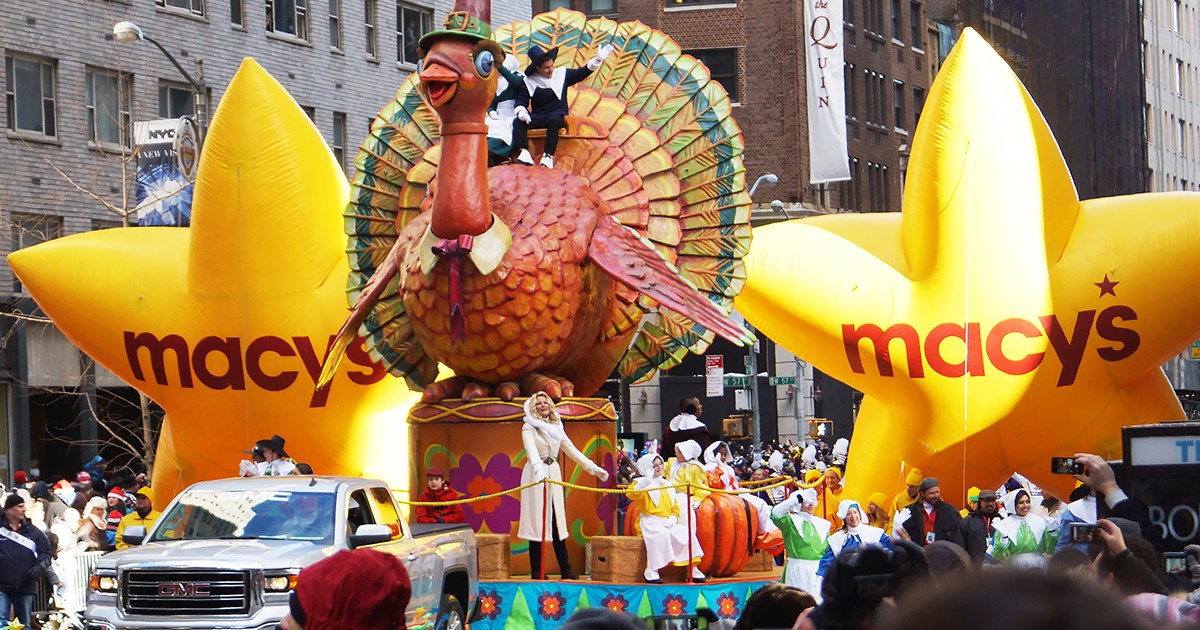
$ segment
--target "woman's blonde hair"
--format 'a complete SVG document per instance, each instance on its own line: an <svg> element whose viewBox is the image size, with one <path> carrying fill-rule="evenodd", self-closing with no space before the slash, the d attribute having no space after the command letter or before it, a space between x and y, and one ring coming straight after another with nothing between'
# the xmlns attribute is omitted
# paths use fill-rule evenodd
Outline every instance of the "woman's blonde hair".
<svg viewBox="0 0 1200 630"><path fill-rule="evenodd" d="M536 399L543 396L550 405L550 411L547 420L553 423L561 423L561 418L557 409L556 405L550 396L545 391L540 391L530 396L530 410L536 417Z"/></svg>

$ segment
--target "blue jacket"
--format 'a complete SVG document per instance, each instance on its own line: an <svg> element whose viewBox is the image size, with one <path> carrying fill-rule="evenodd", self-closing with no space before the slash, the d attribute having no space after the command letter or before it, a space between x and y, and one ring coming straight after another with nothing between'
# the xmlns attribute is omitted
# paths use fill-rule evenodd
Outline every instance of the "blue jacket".
<svg viewBox="0 0 1200 630"><path fill-rule="evenodd" d="M14 593L33 593L35 589L34 581L30 577L30 571L37 564L48 565L51 559L51 551L48 538L28 520L24 519L16 530L18 534L33 541L36 549L36 555L26 547L5 537L0 537L0 591ZM6 519L0 526L11 531Z"/></svg>

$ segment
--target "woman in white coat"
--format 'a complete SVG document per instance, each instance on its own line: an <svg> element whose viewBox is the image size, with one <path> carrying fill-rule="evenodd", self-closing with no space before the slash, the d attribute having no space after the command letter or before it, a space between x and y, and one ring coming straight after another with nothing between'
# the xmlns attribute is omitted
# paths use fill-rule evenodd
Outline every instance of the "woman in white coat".
<svg viewBox="0 0 1200 630"><path fill-rule="evenodd" d="M547 479L561 481L560 452L564 452L587 472L606 482L609 476L608 472L589 460L576 448L567 435L559 415L550 397L542 391L526 400L522 439L527 456L521 479L522 485ZM538 485L523 490L521 494L521 509L518 536L530 542L531 576L535 579L543 578L542 565L541 542L551 540L563 579L574 579L578 576L570 567L565 541L569 534L565 509L563 488L555 483L545 487ZM548 496L550 505L544 510L543 493Z"/></svg>

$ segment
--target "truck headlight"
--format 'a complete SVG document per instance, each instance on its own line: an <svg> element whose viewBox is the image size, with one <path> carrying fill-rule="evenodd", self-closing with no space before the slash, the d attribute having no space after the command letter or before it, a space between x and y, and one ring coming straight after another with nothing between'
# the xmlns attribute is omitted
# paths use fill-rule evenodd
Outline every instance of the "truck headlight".
<svg viewBox="0 0 1200 630"><path fill-rule="evenodd" d="M93 573L89 579L89 586L91 590L104 593L116 593L118 585L116 577L111 575L101 575Z"/></svg>
<svg viewBox="0 0 1200 630"><path fill-rule="evenodd" d="M264 592L288 592L295 588L297 576L292 573L287 575L272 575L264 576Z"/></svg>

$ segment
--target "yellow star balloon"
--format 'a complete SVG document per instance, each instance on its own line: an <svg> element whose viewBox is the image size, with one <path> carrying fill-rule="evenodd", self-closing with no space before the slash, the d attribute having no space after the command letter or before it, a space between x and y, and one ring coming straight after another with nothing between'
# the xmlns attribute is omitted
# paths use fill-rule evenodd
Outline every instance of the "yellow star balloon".
<svg viewBox="0 0 1200 630"><path fill-rule="evenodd" d="M72 341L100 363L159 403L169 416L161 436L153 483L159 495L169 497L193 481L238 475L238 463L255 440L282 435L289 455L323 474L361 474L383 478L398 488L409 487L406 413L418 396L368 357L360 339L328 389L317 392L313 386L329 343L346 315L347 263L341 217L349 196L349 184L316 128L279 83L251 59L246 59L228 87L204 143L194 196L191 228L139 227L90 232L62 238L10 254L9 264L37 302Z"/></svg>
<svg viewBox="0 0 1200 630"><path fill-rule="evenodd" d="M937 77L916 130L902 213L826 216L757 228L747 263L748 281L735 306L759 329L827 373L865 392L851 443L846 478L849 496L861 498L902 485L905 467L914 466L941 481L944 498L961 504L967 486L995 487L1017 470L1058 496L1066 496L1075 480L1050 473L1050 458L1088 451L1109 458L1121 458L1120 428L1125 425L1180 419L1185 415L1159 366L1200 336L1200 317L1191 302L1200 289L1200 195L1189 193L1144 194L1080 202L1056 142L1032 99L1002 59L973 31L967 29Z"/></svg>

